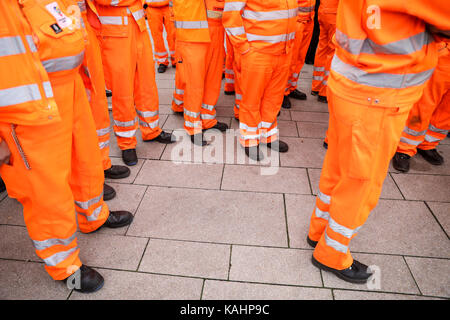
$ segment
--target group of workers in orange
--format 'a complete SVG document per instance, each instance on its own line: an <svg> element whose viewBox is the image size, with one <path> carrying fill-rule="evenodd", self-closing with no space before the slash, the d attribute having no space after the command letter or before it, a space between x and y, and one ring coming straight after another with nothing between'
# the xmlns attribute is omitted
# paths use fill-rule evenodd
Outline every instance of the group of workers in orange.
<svg viewBox="0 0 450 320"><path fill-rule="evenodd" d="M138 163L136 131L139 127L144 142L153 141L167 144L175 141L173 135L162 131L159 125L159 105L155 74L155 61L161 74L170 64L177 69L172 109L184 117L184 128L194 144L202 146L207 144L203 136L204 130L215 129L225 132L229 126L217 121L215 106L220 94L225 61L225 94L235 95L235 118L239 120L240 144L251 159L260 160L264 157L260 145L282 152L288 152L288 145L279 139L277 120L281 107L291 108L290 98L306 100L307 94L298 90L299 78L312 34L316 0L78 0L5 0L0 3L0 175L4 180L10 197L16 198L23 205L25 222L38 256L43 259L47 271L53 279L65 281L74 273L80 271L81 286L74 289L81 292L95 292L103 286L104 280L99 273L81 262L76 238L77 222L81 233L91 233L102 227L117 228L131 224L134 215L126 211L110 212L105 201L115 197L115 189L105 184L105 178L118 179L127 177L130 173L128 166L112 165L109 156L110 124L105 88L112 90L113 128L125 165L132 166ZM330 117L326 143L328 148L323 165L316 204L311 217L307 241L314 249L311 263L349 282L365 283L371 274L367 266L352 258L349 245L378 201L391 157L397 170L408 172L410 158L418 151L429 163L440 164L444 161L435 147L447 134L450 127L450 52L450 7L442 1L358 0L350 1L322 0L319 9L320 38L315 60L311 94L328 103ZM166 30L169 49L164 46L163 25ZM155 53L152 49L146 19L151 30Z"/></svg>

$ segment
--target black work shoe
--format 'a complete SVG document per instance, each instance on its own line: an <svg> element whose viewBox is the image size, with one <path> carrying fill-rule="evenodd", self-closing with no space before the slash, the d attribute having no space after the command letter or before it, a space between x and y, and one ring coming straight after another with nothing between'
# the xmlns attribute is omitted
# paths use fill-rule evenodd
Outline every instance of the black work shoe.
<svg viewBox="0 0 450 320"><path fill-rule="evenodd" d="M318 99L316 99L320 102L325 103L329 102L327 100L327 97L325 96L318 95Z"/></svg>
<svg viewBox="0 0 450 320"><path fill-rule="evenodd" d="M106 184L104 184L103 193L103 199L104 201L108 201L112 199L116 196L116 192L113 187L110 186Z"/></svg>
<svg viewBox="0 0 450 320"><path fill-rule="evenodd" d="M114 179L122 179L128 177L130 174L130 170L128 167L119 165L112 165L110 169L104 170L104 172L105 178Z"/></svg>
<svg viewBox="0 0 450 320"><path fill-rule="evenodd" d="M237 122L241 122L240 121L238 117L234 117L234 118Z"/></svg>
<svg viewBox="0 0 450 320"><path fill-rule="evenodd" d="M130 224L133 220L133 216L130 212L126 211L110 211L109 215L103 226L110 228L118 228L126 226Z"/></svg>
<svg viewBox="0 0 450 320"><path fill-rule="evenodd" d="M216 129L222 132L224 132L229 128L227 124L221 122L217 122L213 127L207 129L203 129L203 131L209 130L212 129Z"/></svg>
<svg viewBox="0 0 450 320"><path fill-rule="evenodd" d="M307 240L306 238L308 244L312 247L315 248L318 242L319 241L314 241L309 238L309 236L307 236Z"/></svg>
<svg viewBox="0 0 450 320"><path fill-rule="evenodd" d="M282 108L289 109L291 108L291 104L290 100L288 96L284 96L282 104Z"/></svg>
<svg viewBox="0 0 450 320"><path fill-rule="evenodd" d="M291 98L292 98L299 100L305 100L307 99L307 95L304 93L296 89L290 93L289 96Z"/></svg>
<svg viewBox="0 0 450 320"><path fill-rule="evenodd" d="M402 153L396 152L393 158L393 159L392 163L394 168L399 171L405 173L409 171L410 167L410 161L411 157L409 155Z"/></svg>
<svg viewBox="0 0 450 320"><path fill-rule="evenodd" d="M276 140L276 141L269 143L267 143L267 147L274 150L279 152L282 153L286 153L289 149L288 144L280 140Z"/></svg>
<svg viewBox="0 0 450 320"><path fill-rule="evenodd" d="M107 89L105 91L106 97L111 97L112 95L112 91Z"/></svg>
<svg viewBox="0 0 450 320"><path fill-rule="evenodd" d="M245 154L251 159L256 161L260 161L264 159L264 155L263 154L258 145L258 146L248 147L244 147L245 151Z"/></svg>
<svg viewBox="0 0 450 320"><path fill-rule="evenodd" d="M158 68L158 73L162 73L166 72L167 68L167 66L163 64L160 64Z"/></svg>
<svg viewBox="0 0 450 320"><path fill-rule="evenodd" d="M235 95L235 91L224 91L224 94L227 95Z"/></svg>
<svg viewBox="0 0 450 320"><path fill-rule="evenodd" d="M5 190L6 192L6 186L3 180L3 178L2 180L0 176L0 193L4 192Z"/></svg>
<svg viewBox="0 0 450 320"><path fill-rule="evenodd" d="M328 143L324 141L323 143L323 147L326 149L328 149Z"/></svg>
<svg viewBox="0 0 450 320"><path fill-rule="evenodd" d="M125 164L129 166L133 166L137 164L138 162L137 154L136 153L136 149L128 149L126 150L122 150L122 158Z"/></svg>
<svg viewBox="0 0 450 320"><path fill-rule="evenodd" d="M165 144L169 144L175 142L176 140L175 135L174 137L172 133L168 133L164 131L162 131L156 138L148 140L142 140L145 142L155 141L161 143Z"/></svg>
<svg viewBox="0 0 450 320"><path fill-rule="evenodd" d="M63 281L69 288L81 293L91 293L95 292L99 290L103 287L104 283L104 279L100 273L93 269L85 265L81 265L81 266L73 275L63 280ZM77 276L79 277L79 281L77 281Z"/></svg>
<svg viewBox="0 0 450 320"><path fill-rule="evenodd" d="M372 274L368 272L368 267L361 263L356 260L354 260L352 265L348 268L343 270L339 270L328 267L319 262L312 255L312 261L313 265L322 270L331 272L341 279L348 282L355 283L366 283Z"/></svg>
<svg viewBox="0 0 450 320"><path fill-rule="evenodd" d="M318 96L319 92L320 91L311 91L311 95L316 96Z"/></svg>
<svg viewBox="0 0 450 320"><path fill-rule="evenodd" d="M440 155L436 149L424 150L417 148L417 152L428 162L433 165L442 165L444 162L444 158Z"/></svg>
<svg viewBox="0 0 450 320"><path fill-rule="evenodd" d="M201 146L205 146L209 143L203 139L203 134L201 133L197 134L195 134L190 136L191 142L196 145Z"/></svg>
<svg viewBox="0 0 450 320"><path fill-rule="evenodd" d="M184 116L184 112L182 111L174 111L172 110L175 115Z"/></svg>

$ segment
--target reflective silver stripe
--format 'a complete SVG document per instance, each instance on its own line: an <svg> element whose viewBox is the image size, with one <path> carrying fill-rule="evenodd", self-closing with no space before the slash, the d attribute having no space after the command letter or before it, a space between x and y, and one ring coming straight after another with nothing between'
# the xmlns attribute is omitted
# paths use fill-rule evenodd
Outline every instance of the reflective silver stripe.
<svg viewBox="0 0 450 320"><path fill-rule="evenodd" d="M313 80L319 81L323 81L323 76L313 76Z"/></svg>
<svg viewBox="0 0 450 320"><path fill-rule="evenodd" d="M156 58L156 61L162 63L163 63L168 59L166 58Z"/></svg>
<svg viewBox="0 0 450 320"><path fill-rule="evenodd" d="M201 127L201 121L192 122L188 121L185 121L185 126L188 127L192 128Z"/></svg>
<svg viewBox="0 0 450 320"><path fill-rule="evenodd" d="M175 98L173 98L173 100L175 103L175 104L179 106L183 104L185 102L180 100L179 100Z"/></svg>
<svg viewBox="0 0 450 320"><path fill-rule="evenodd" d="M330 217L330 216L329 212L324 211L320 210L316 205L315 209L315 213L316 217L327 220L328 221Z"/></svg>
<svg viewBox="0 0 450 320"><path fill-rule="evenodd" d="M136 132L135 128L134 130L124 131L117 131L116 130L115 135L123 138L130 138L134 136Z"/></svg>
<svg viewBox="0 0 450 320"><path fill-rule="evenodd" d="M270 137L277 134L278 132L278 128L273 128L272 130L265 132L261 132L261 136L265 138L269 138Z"/></svg>
<svg viewBox="0 0 450 320"><path fill-rule="evenodd" d="M267 128L267 129L271 127L273 123L272 123L261 121L261 128Z"/></svg>
<svg viewBox="0 0 450 320"><path fill-rule="evenodd" d="M313 71L321 72L325 71L325 67L319 67L313 66Z"/></svg>
<svg viewBox="0 0 450 320"><path fill-rule="evenodd" d="M154 128L158 127L159 123L159 120L159 119L152 122L145 122L141 120L139 120L139 124L142 126L147 127L154 129Z"/></svg>
<svg viewBox="0 0 450 320"><path fill-rule="evenodd" d="M440 129L430 124L429 126L429 130L436 133L446 135L448 134L448 130L442 129Z"/></svg>
<svg viewBox="0 0 450 320"><path fill-rule="evenodd" d="M227 28L225 29L227 34L230 36L237 36L245 34L245 28L243 27L234 27L232 28Z"/></svg>
<svg viewBox="0 0 450 320"><path fill-rule="evenodd" d="M234 71L229 69L227 69L226 68L225 73L228 74L234 75Z"/></svg>
<svg viewBox="0 0 450 320"><path fill-rule="evenodd" d="M235 106L237 109L241 109L240 108L239 104L235 104Z"/></svg>
<svg viewBox="0 0 450 320"><path fill-rule="evenodd" d="M210 111L213 111L215 107L214 105L202 104L202 108Z"/></svg>
<svg viewBox="0 0 450 320"><path fill-rule="evenodd" d="M77 1L77 4L81 12L85 12L87 8L86 9L86 5L85 1Z"/></svg>
<svg viewBox="0 0 450 320"><path fill-rule="evenodd" d="M340 234L345 237L350 239L356 232L356 228L355 230L351 229L339 224L334 220L330 217L329 220L328 226L335 232Z"/></svg>
<svg viewBox="0 0 450 320"><path fill-rule="evenodd" d="M324 74L326 76L328 76L330 72L329 71L325 71Z"/></svg>
<svg viewBox="0 0 450 320"><path fill-rule="evenodd" d="M169 51L170 56L171 55L174 55L175 53L175 51Z"/></svg>
<svg viewBox="0 0 450 320"><path fill-rule="evenodd" d="M105 128L96 130L97 134L99 137L102 136L106 135L110 133L110 128L109 127Z"/></svg>
<svg viewBox="0 0 450 320"><path fill-rule="evenodd" d="M327 195L323 193L319 190L317 195L320 200L324 203L326 204L330 204L331 200L331 196Z"/></svg>
<svg viewBox="0 0 450 320"><path fill-rule="evenodd" d="M175 27L181 29L208 29L209 27L209 26L207 21L175 21Z"/></svg>
<svg viewBox="0 0 450 320"><path fill-rule="evenodd" d="M374 54L389 54L404 55L411 54L422 49L423 46L432 43L433 39L427 31L424 31L408 38L381 45L376 43L369 39L352 39L336 28L336 39L339 45L345 50L352 54L357 55L361 53Z"/></svg>
<svg viewBox="0 0 450 320"><path fill-rule="evenodd" d="M117 121L119 120L114 120L114 124L119 127L129 127L134 126L137 122L137 116L134 120L125 122Z"/></svg>
<svg viewBox="0 0 450 320"><path fill-rule="evenodd" d="M425 141L430 142L437 142L441 140L442 139L437 138L427 134L425 137Z"/></svg>
<svg viewBox="0 0 450 320"><path fill-rule="evenodd" d="M80 208L86 210L93 205L98 203L102 200L103 196L103 190L102 193L98 196L87 201L75 201L75 204Z"/></svg>
<svg viewBox="0 0 450 320"><path fill-rule="evenodd" d="M327 80L325 80L322 82L323 86L327 86Z"/></svg>
<svg viewBox="0 0 450 320"><path fill-rule="evenodd" d="M329 237L325 231L325 236L324 234L325 240L327 245L334 249L338 251L346 254L348 250L348 247Z"/></svg>
<svg viewBox="0 0 450 320"><path fill-rule="evenodd" d="M37 48L35 44L32 36L30 35L26 35L26 39L32 53L33 52L37 52Z"/></svg>
<svg viewBox="0 0 450 320"><path fill-rule="evenodd" d="M207 18L214 19L221 19L223 15L222 11L207 10Z"/></svg>
<svg viewBox="0 0 450 320"><path fill-rule="evenodd" d="M340 74L350 80L360 84L380 88L391 88L398 89L421 85L427 81L434 72L434 68L422 72L411 74L401 74L379 73L368 73L354 66L347 64L340 60L338 56L335 53L332 63L332 70Z"/></svg>
<svg viewBox="0 0 450 320"><path fill-rule="evenodd" d="M54 96L53 93L52 87L50 82L48 81L44 82L43 81L43 86L44 92L47 98L52 98Z"/></svg>
<svg viewBox="0 0 450 320"><path fill-rule="evenodd" d="M111 0L111 1L110 5L113 6L117 6L118 5L120 0Z"/></svg>
<svg viewBox="0 0 450 320"><path fill-rule="evenodd" d="M70 70L74 69L78 67L82 64L84 57L84 51L77 55L47 60L42 62L43 65L47 72L54 72Z"/></svg>
<svg viewBox="0 0 450 320"><path fill-rule="evenodd" d="M175 94L184 95L184 90L178 89L176 87L175 91L177 93Z"/></svg>
<svg viewBox="0 0 450 320"><path fill-rule="evenodd" d="M227 83L235 83L234 79L232 79L226 78L225 81Z"/></svg>
<svg viewBox="0 0 450 320"><path fill-rule="evenodd" d="M126 17L122 17L124 18L123 20L121 16L99 16L100 23L104 25L127 25L128 23L128 18Z"/></svg>
<svg viewBox="0 0 450 320"><path fill-rule="evenodd" d="M293 33L279 35L267 36L259 35L247 33L248 42L249 41L262 41L272 43L276 43L285 42L291 40L295 38L295 32L291 32Z"/></svg>
<svg viewBox="0 0 450 320"><path fill-rule="evenodd" d="M184 114L185 114L190 117L197 118L200 116L200 112L197 113L189 111L190 110L184 109Z"/></svg>
<svg viewBox="0 0 450 320"><path fill-rule="evenodd" d="M56 253L53 255L47 258L43 259L46 265L49 266L55 266L60 263L64 261L66 259L74 252L79 248L77 246L66 251Z"/></svg>
<svg viewBox="0 0 450 320"><path fill-rule="evenodd" d="M93 211L91 215L88 216L86 213L82 212L76 212L79 214L85 217L89 222L96 221L98 220L98 217L101 212L103 208L103 205L101 205Z"/></svg>
<svg viewBox="0 0 450 320"><path fill-rule="evenodd" d="M299 74L297 73L293 73L292 76L294 78L298 78L299 76Z"/></svg>
<svg viewBox="0 0 450 320"><path fill-rule="evenodd" d="M20 36L16 36L14 37L8 37L0 38L0 57L2 57L12 55L23 54L26 52L25 49L23 42Z"/></svg>
<svg viewBox="0 0 450 320"><path fill-rule="evenodd" d="M206 120L211 120L216 118L216 115L205 114L201 114L200 117L201 119Z"/></svg>
<svg viewBox="0 0 450 320"><path fill-rule="evenodd" d="M292 86L297 86L297 81L295 81L289 80L288 83Z"/></svg>
<svg viewBox="0 0 450 320"><path fill-rule="evenodd" d="M240 11L245 7L246 3L244 2L226 2L224 7L224 11L222 12L239 11Z"/></svg>
<svg viewBox="0 0 450 320"><path fill-rule="evenodd" d="M142 9L141 9L137 11L132 13L133 17L134 17L135 21L137 21L143 18L144 16L145 18L145 11Z"/></svg>
<svg viewBox="0 0 450 320"><path fill-rule="evenodd" d="M260 139L260 135L241 135L241 138L244 140L259 139Z"/></svg>
<svg viewBox="0 0 450 320"><path fill-rule="evenodd" d="M11 106L38 100L42 99L39 88L37 84L27 85L21 86L5 89L0 90L0 107L4 107Z"/></svg>
<svg viewBox="0 0 450 320"><path fill-rule="evenodd" d="M286 10L266 11L258 11L244 10L243 13L242 17L246 19L248 19L260 21L267 21L283 19L287 19L291 18L296 17L298 12L297 8L293 9Z"/></svg>
<svg viewBox="0 0 450 320"><path fill-rule="evenodd" d="M157 56L163 56L167 55L167 52L155 52L153 53Z"/></svg>
<svg viewBox="0 0 450 320"><path fill-rule="evenodd" d="M246 124L242 122L241 121L239 125L239 129L240 129L252 132L257 132L257 130L261 127L261 123L260 125L259 123L257 127L251 127Z"/></svg>
<svg viewBox="0 0 450 320"><path fill-rule="evenodd" d="M236 94L235 97L236 100L242 100L242 95L240 94Z"/></svg>
<svg viewBox="0 0 450 320"><path fill-rule="evenodd" d="M420 145L423 141L424 140L420 141L417 141L403 137L401 137L400 140L401 142L411 145L416 146Z"/></svg>
<svg viewBox="0 0 450 320"><path fill-rule="evenodd" d="M99 148L102 149L107 148L109 145L109 141L105 141L107 142L100 142L99 144Z"/></svg>
<svg viewBox="0 0 450 320"><path fill-rule="evenodd" d="M64 239L56 238L45 240L40 241L36 240L32 240L34 246L36 250L44 250L56 245L69 245L76 238L76 234L74 233L73 235L68 238Z"/></svg>
<svg viewBox="0 0 450 320"><path fill-rule="evenodd" d="M137 114L142 117L145 118L150 117L154 117L159 115L159 111L158 110L156 111L144 111L136 110Z"/></svg>
<svg viewBox="0 0 450 320"><path fill-rule="evenodd" d="M410 127L405 126L404 130L402 131L410 135L415 136L422 136L426 134L427 130L424 130L419 132L409 128Z"/></svg>
<svg viewBox="0 0 450 320"><path fill-rule="evenodd" d="M308 7L300 7L299 6L298 11L304 13L311 12L315 10L315 6L312 6Z"/></svg>

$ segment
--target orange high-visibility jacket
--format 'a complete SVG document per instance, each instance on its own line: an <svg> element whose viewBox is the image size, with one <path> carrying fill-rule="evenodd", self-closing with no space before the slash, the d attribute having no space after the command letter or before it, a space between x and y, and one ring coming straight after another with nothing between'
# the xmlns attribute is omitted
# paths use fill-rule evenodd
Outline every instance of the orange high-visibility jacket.
<svg viewBox="0 0 450 320"><path fill-rule="evenodd" d="M40 60L31 27L26 21L18 7L16 0L0 1L0 121L22 125L41 125L60 120L58 109L53 97L53 91L47 74ZM51 26L43 26L43 28Z"/></svg>
<svg viewBox="0 0 450 320"><path fill-rule="evenodd" d="M405 1L381 0L356 0L352 1L341 1L337 13L337 27L334 41L336 48L336 52L332 62L328 86L336 95L356 103L378 106L392 106L398 104L411 104L419 99L424 85L432 74L437 61L437 55L436 44L432 35L426 30L426 23L434 25L441 30L450 30L450 6L444 1L436 0L432 1L418 0ZM350 16L357 17L352 19L345 19ZM358 21L350 24L349 21Z"/></svg>
<svg viewBox="0 0 450 320"><path fill-rule="evenodd" d="M309 21L313 19L314 19L315 14L315 10L316 0L298 0L298 20L301 21Z"/></svg>
<svg viewBox="0 0 450 320"><path fill-rule="evenodd" d="M145 3L150 7L161 7L168 6L169 4L169 0L145 0Z"/></svg>
<svg viewBox="0 0 450 320"><path fill-rule="evenodd" d="M101 26L101 34L109 36L120 36L124 37L128 36L128 27L129 19L134 19L142 32L147 30L145 18L145 12L143 6L143 0L93 0L95 1Z"/></svg>
<svg viewBox="0 0 450 320"><path fill-rule="evenodd" d="M231 40L235 49L241 53L245 53L251 48L260 52L272 54L280 54L289 52L292 48L295 35L298 10L298 0L275 1L275 0L262 1L258 0L226 0L223 18L223 23L227 33Z"/></svg>
<svg viewBox="0 0 450 320"><path fill-rule="evenodd" d="M332 13L336 14L337 13L337 9L339 4L339 0L321 0L320 3L319 9L319 13Z"/></svg>
<svg viewBox="0 0 450 320"><path fill-rule="evenodd" d="M196 42L211 42L209 31L209 28L207 18L207 12L204 0L192 0L188 1L184 0L173 0L173 8L175 23L177 41Z"/></svg>

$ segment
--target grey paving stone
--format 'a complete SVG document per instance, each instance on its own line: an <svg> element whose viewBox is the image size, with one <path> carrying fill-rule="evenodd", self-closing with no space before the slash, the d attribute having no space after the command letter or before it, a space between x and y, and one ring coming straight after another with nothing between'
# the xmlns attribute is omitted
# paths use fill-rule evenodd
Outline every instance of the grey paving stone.
<svg viewBox="0 0 450 320"><path fill-rule="evenodd" d="M138 159L138 163L134 166L129 167L129 168L131 172L129 177L122 179L105 179L105 183L109 184L112 183L131 184L135 180L145 161L146 160L140 159ZM110 157L111 159L111 163L114 165L125 165L121 157L120 158L116 157Z"/></svg>
<svg viewBox="0 0 450 320"><path fill-rule="evenodd" d="M405 174L394 174L393 172L392 176L406 199L411 200L438 201L450 201L450 176L427 175Z"/></svg>
<svg viewBox="0 0 450 320"><path fill-rule="evenodd" d="M183 116L176 114L170 114L167 120L162 128L164 130L174 130L181 129L183 128L184 120Z"/></svg>
<svg viewBox="0 0 450 320"><path fill-rule="evenodd" d="M230 254L230 246L226 245L192 242L151 239L148 245L138 271L143 271L156 273L218 279L227 279L229 266Z"/></svg>
<svg viewBox="0 0 450 320"><path fill-rule="evenodd" d="M136 272L118 271L103 269L97 269L104 276L105 282L104 286L100 291L90 294L83 294L75 292L70 296L70 300L196 300L200 299L201 291L203 283L203 279L194 279L190 278L156 275Z"/></svg>
<svg viewBox="0 0 450 320"><path fill-rule="evenodd" d="M273 167L273 172L268 172L274 174L266 175L262 175L260 167L256 166L229 165L225 165L221 189L226 190L251 191L258 192L289 193L310 194L310 191L308 179L305 169L293 168Z"/></svg>
<svg viewBox="0 0 450 320"><path fill-rule="evenodd" d="M292 120L296 121L307 122L319 122L328 123L328 119L329 117L327 113L319 112L313 112L295 111L291 111Z"/></svg>
<svg viewBox="0 0 450 320"><path fill-rule="evenodd" d="M170 161L159 161L147 160L144 164L142 169L136 179L135 183L157 186L164 186L181 187L194 188L219 189L223 170L223 164L210 164L208 165L196 163L177 163Z"/></svg>
<svg viewBox="0 0 450 320"><path fill-rule="evenodd" d="M0 300L64 300L68 298L70 291L62 282L54 281L47 273L44 268L44 264L40 263L16 261L0 260L0 272L1 276L0 295Z"/></svg>
<svg viewBox="0 0 450 320"><path fill-rule="evenodd" d="M297 126L296 128L296 123L292 121L280 120L278 121L279 133L280 137L298 137Z"/></svg>
<svg viewBox="0 0 450 320"><path fill-rule="evenodd" d="M450 235L450 203L428 202L427 203L428 205L432 211L434 215L442 226L447 234L448 235Z"/></svg>
<svg viewBox="0 0 450 320"><path fill-rule="evenodd" d="M156 82L158 89L174 89L175 87L175 83L174 79L157 79Z"/></svg>
<svg viewBox="0 0 450 320"><path fill-rule="evenodd" d="M234 280L250 282L313 286L322 286L320 271L313 266L310 261L312 250L305 250L239 246L233 246L232 250L230 274L230 280Z"/></svg>
<svg viewBox="0 0 450 320"><path fill-rule="evenodd" d="M323 281L325 287L331 288L352 289L356 290L377 291L399 293L415 294L420 295L420 293L402 256L367 254L355 253L357 254L352 254L353 258L371 267L374 273L371 281L367 284L351 284L340 279L330 272L322 272Z"/></svg>
<svg viewBox="0 0 450 320"><path fill-rule="evenodd" d="M173 113L173 112L171 108L171 104L167 104L169 105L160 105L159 107L159 111L160 115L172 115ZM164 125L165 124L161 121L160 120L160 124Z"/></svg>
<svg viewBox="0 0 450 320"><path fill-rule="evenodd" d="M128 231L127 235L172 239L224 243L246 244L276 246L287 246L287 240L282 195L253 193L249 202L249 192L182 189L176 188L160 188L152 187L148 189L134 220Z"/></svg>
<svg viewBox="0 0 450 320"><path fill-rule="evenodd" d="M327 131L328 125L327 123L313 122L296 122L298 130L298 136L304 138L315 138L324 139Z"/></svg>
<svg viewBox="0 0 450 320"><path fill-rule="evenodd" d="M0 225L0 258L5 259L25 260L41 262L42 261L36 254L31 240L29 236L26 228L21 226L12 226Z"/></svg>
<svg viewBox="0 0 450 320"><path fill-rule="evenodd" d="M293 167L322 168L323 161L326 151L322 146L323 142L321 139L297 138L285 138L282 140L289 145L289 151L286 153L280 153L281 166Z"/></svg>
<svg viewBox="0 0 450 320"><path fill-rule="evenodd" d="M395 200L380 200L378 205L373 211L357 235L350 244L350 250L355 252L397 254L402 255L450 258L450 244L447 237L435 220L423 202Z"/></svg>
<svg viewBox="0 0 450 320"><path fill-rule="evenodd" d="M4 191L0 193L0 201L1 201L7 197L8 196L7 191Z"/></svg>
<svg viewBox="0 0 450 320"><path fill-rule="evenodd" d="M417 295L407 295L387 293L372 292L362 291L340 290L333 290L334 298L336 300L430 300L430 298Z"/></svg>
<svg viewBox="0 0 450 320"><path fill-rule="evenodd" d="M137 270L140 261L148 241L148 239L144 238L128 237L116 235L110 235L98 233L86 234L78 233L78 244L80 248L80 257L81 261L91 267L98 267L118 269L129 270Z"/></svg>
<svg viewBox="0 0 450 320"><path fill-rule="evenodd" d="M23 215L23 208L21 204L17 200L7 197L0 202L0 224L5 224L25 226Z"/></svg>
<svg viewBox="0 0 450 320"><path fill-rule="evenodd" d="M226 281L206 280L204 286L202 299L205 300L332 300L332 294L330 289L300 287L276 285L258 284Z"/></svg>
<svg viewBox="0 0 450 320"><path fill-rule="evenodd" d="M450 280L449 276L450 270L450 261L446 259L435 259L411 257L405 257L405 258L418 285L423 295L426 295L450 298Z"/></svg>

